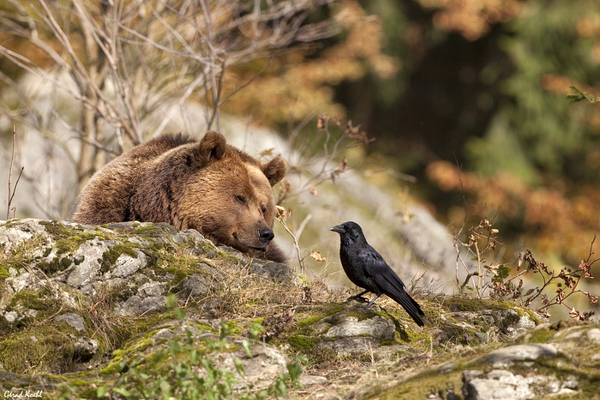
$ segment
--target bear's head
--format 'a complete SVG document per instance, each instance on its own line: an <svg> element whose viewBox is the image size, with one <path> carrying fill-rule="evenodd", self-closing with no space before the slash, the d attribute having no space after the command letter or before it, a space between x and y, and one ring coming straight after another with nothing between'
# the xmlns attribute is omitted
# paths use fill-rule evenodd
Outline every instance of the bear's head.
<svg viewBox="0 0 600 400"><path fill-rule="evenodd" d="M276 210L272 187L284 177L286 170L286 164L282 157L278 156L263 164L240 150L226 144L223 134L211 131L206 134L199 143L194 145L193 163L197 169L195 173L190 175L184 186L182 206L178 214L182 220L182 228L194 228L210 239L220 244L224 244L244 252L255 250L265 250L274 237L273 226Z"/></svg>

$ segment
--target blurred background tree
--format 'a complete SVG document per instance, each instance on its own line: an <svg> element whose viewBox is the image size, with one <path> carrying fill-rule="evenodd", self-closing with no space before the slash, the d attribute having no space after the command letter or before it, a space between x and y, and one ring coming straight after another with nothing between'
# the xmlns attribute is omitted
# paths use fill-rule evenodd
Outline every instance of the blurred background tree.
<svg viewBox="0 0 600 400"><path fill-rule="evenodd" d="M466 216L473 225L486 215L500 231L506 259L516 259L516 252L528 246L573 266L587 254L595 232L600 231L600 135L600 114L594 104L568 102L571 84L595 95L600 76L600 4L590 0L567 2L552 1L438 0L338 1L344 11L336 14L343 29L341 34L322 42L322 47L299 49L270 62L260 80L229 104L229 112L251 113L262 124L275 124L284 133L292 120L298 124L322 111L349 117L377 140L365 148L379 167L417 177L417 184L408 186L412 194L428 204L438 218L457 228L464 224Z"/></svg>
<svg viewBox="0 0 600 400"><path fill-rule="evenodd" d="M80 70L48 16L62 17L63 30L86 71L97 61L100 76L118 76L128 89L97 106L86 106L92 124L122 111L131 124L113 127L126 140L119 146L107 142L101 145L83 120L69 122L81 144L81 152L72 152L75 165L91 142L93 152L108 148L115 153L160 131L167 124L149 125L145 114L158 107L156 93L182 103L192 98L215 111L204 118L217 128L218 112L239 116L256 124L271 127L292 138L303 128L309 137L320 113L350 119L377 140L359 149L370 161L358 169L393 172L377 176L377 183L401 192L408 187L412 195L428 206L437 218L456 229L466 223L475 225L486 215L500 231L504 259L512 261L525 246L571 266L587 256L594 233L600 232L600 113L595 103L567 101L572 85L597 97L600 74L600 4L593 0L554 1L536 0L449 0L225 1L119 1L114 2L71 0L53 2L0 0L2 91L19 100L18 76L28 67L51 72L61 68L76 76ZM28 102L3 103L3 113L12 121L42 122L42 116L32 117ZM100 99L100 83L72 89L81 97ZM108 56L130 46L131 53L123 52L123 64L112 65ZM79 176L86 176L98 167L79 168ZM415 185L396 178L407 175L416 177ZM134 80L134 69L140 67L141 82ZM101 165L115 154L99 155ZM110 23L113 13L122 25ZM65 61L57 62L53 50ZM120 34L110 36L119 25Z"/></svg>

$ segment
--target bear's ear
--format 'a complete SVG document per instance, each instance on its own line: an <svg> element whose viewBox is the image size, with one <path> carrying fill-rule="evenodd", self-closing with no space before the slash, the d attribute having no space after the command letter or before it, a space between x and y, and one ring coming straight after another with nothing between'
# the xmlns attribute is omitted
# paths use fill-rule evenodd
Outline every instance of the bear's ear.
<svg viewBox="0 0 600 400"><path fill-rule="evenodd" d="M269 182L272 187L277 183L282 180L285 175L287 168L286 163L281 156L277 156L268 162L262 165L262 170Z"/></svg>
<svg viewBox="0 0 600 400"><path fill-rule="evenodd" d="M222 158L225 152L226 146L226 139L221 133L214 131L208 131L198 144L195 150L194 155L200 166L208 165L210 162L218 160Z"/></svg>

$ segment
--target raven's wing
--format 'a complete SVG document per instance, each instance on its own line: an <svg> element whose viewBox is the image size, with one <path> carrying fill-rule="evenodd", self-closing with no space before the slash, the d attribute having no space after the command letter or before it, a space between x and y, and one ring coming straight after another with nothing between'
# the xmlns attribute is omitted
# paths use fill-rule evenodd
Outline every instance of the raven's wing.
<svg viewBox="0 0 600 400"><path fill-rule="evenodd" d="M374 282L381 292L387 295L401 305L419 326L425 326L421 318L424 314L417 302L409 296L404 289L405 285L397 275L378 252L370 246L359 252L358 257L360 263L364 268L365 275Z"/></svg>

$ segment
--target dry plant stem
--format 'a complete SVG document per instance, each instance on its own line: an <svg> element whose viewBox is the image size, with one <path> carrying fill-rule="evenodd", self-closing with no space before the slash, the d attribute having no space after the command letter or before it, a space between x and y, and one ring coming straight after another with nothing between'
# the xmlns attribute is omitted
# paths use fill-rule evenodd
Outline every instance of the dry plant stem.
<svg viewBox="0 0 600 400"><path fill-rule="evenodd" d="M460 291L462 292L462 291L468 282L473 276L479 276L479 272L478 271L474 271L476 272L469 273L465 279L463 283L460 287Z"/></svg>
<svg viewBox="0 0 600 400"><path fill-rule="evenodd" d="M593 246L596 240L597 236L595 233L594 236L590 244L590 248L588 257L586 260L587 264L588 262L590 266L594 264L596 262L600 260L600 258L593 260L595 261L590 262L590 260L593 254L594 254L593 250Z"/></svg>
<svg viewBox="0 0 600 400"><path fill-rule="evenodd" d="M467 273L469 274L469 271L464 261L460 255L460 251L457 243L461 241L457 238L459 238L463 231L466 225L469 214L468 211L466 198L463 185L462 178L460 174L461 170L459 166L458 160L456 159L457 166L459 167L458 172L459 170L459 181L461 188L461 192L463 199L463 203L465 215L462 226L459 231L455 236L455 248L457 252L456 274L456 278L457 284L459 284L458 269L458 259L460 259ZM461 288L461 292L464 287L464 284Z"/></svg>
<svg viewBox="0 0 600 400"><path fill-rule="evenodd" d="M482 264L481 260L481 256L479 248L477 243L476 240L474 244L475 246L477 259L478 271L477 277L478 275L478 281L477 288L479 297L481 298L483 294L482 291L482 280L483 278L481 268L481 264Z"/></svg>
<svg viewBox="0 0 600 400"><path fill-rule="evenodd" d="M18 184L23 173L24 167L21 168L19 175L15 183L14 189L12 186L12 173L15 156L16 132L16 127L13 123L13 137L12 152L10 166L9 170L8 187L8 198L7 213L6 220L10 219L10 213L12 201L14 198ZM13 217L14 219L17 210L13 207Z"/></svg>
<svg viewBox="0 0 600 400"><path fill-rule="evenodd" d="M8 220L10 215L11 197L12 174L12 172L15 154L15 142L16 128L14 124L13 126L13 137L12 154L9 171L8 186L8 202L7 209L6 220Z"/></svg>
<svg viewBox="0 0 600 400"><path fill-rule="evenodd" d="M219 101L222 84L222 80L225 69L224 63L223 63L219 81L219 85L218 89L215 75L216 61L216 56L213 44L212 19L205 0L200 0L204 20L206 29L206 35L209 52L209 57L210 63L213 67L208 70L210 81L210 90L212 97L213 106L212 115L208 123L208 128L210 131L212 124L216 119L217 130L220 131L221 129L219 113ZM209 92L206 91L207 97Z"/></svg>
<svg viewBox="0 0 600 400"><path fill-rule="evenodd" d="M472 284L475 288L475 283L473 277L474 276L478 275L478 273L470 273L468 268L460 253L459 243L463 244L458 238L458 233L454 239L454 246L457 254L456 261L456 278L455 276L457 286L459 286L461 293L466 285L464 284L460 287L459 272L459 260L462 265L467 273L467 279L464 281L466 282L470 279L472 279ZM462 228L461 231L462 233Z"/></svg>
<svg viewBox="0 0 600 400"><path fill-rule="evenodd" d="M296 235L290 230L285 222L281 216L277 216L277 220L284 228L292 238L301 270L301 274L305 276L305 270L303 258L301 257L299 244Z"/></svg>
<svg viewBox="0 0 600 400"><path fill-rule="evenodd" d="M506 282L510 282L523 275L527 273L527 271L525 270L520 272L514 276L510 278L506 279Z"/></svg>
<svg viewBox="0 0 600 400"><path fill-rule="evenodd" d="M543 286L535 289L535 293L526 299L524 303L527 307L540 296L542 298L543 306L536 309L535 311L549 316L547 309L555 305L561 305L569 309L571 317L581 320L588 319L594 312L584 313L583 317L580 312L566 304L566 300L575 293L580 293L587 296L591 304L598 302L598 297L577 288L582 278L594 279L590 271L591 266L588 262L593 254L591 246L590 251L587 261L582 260L579 265L579 270L573 271L568 268L563 268L559 274L555 275L554 271L550 271L547 266L535 259L529 250L522 254L520 260L528 263L527 271L539 272L543 280ZM563 281L556 284L558 288L554 297L550 299L543 293L546 288L556 280ZM563 290L563 284L566 289L570 290L568 293ZM592 242L592 246L595 240L595 236Z"/></svg>

